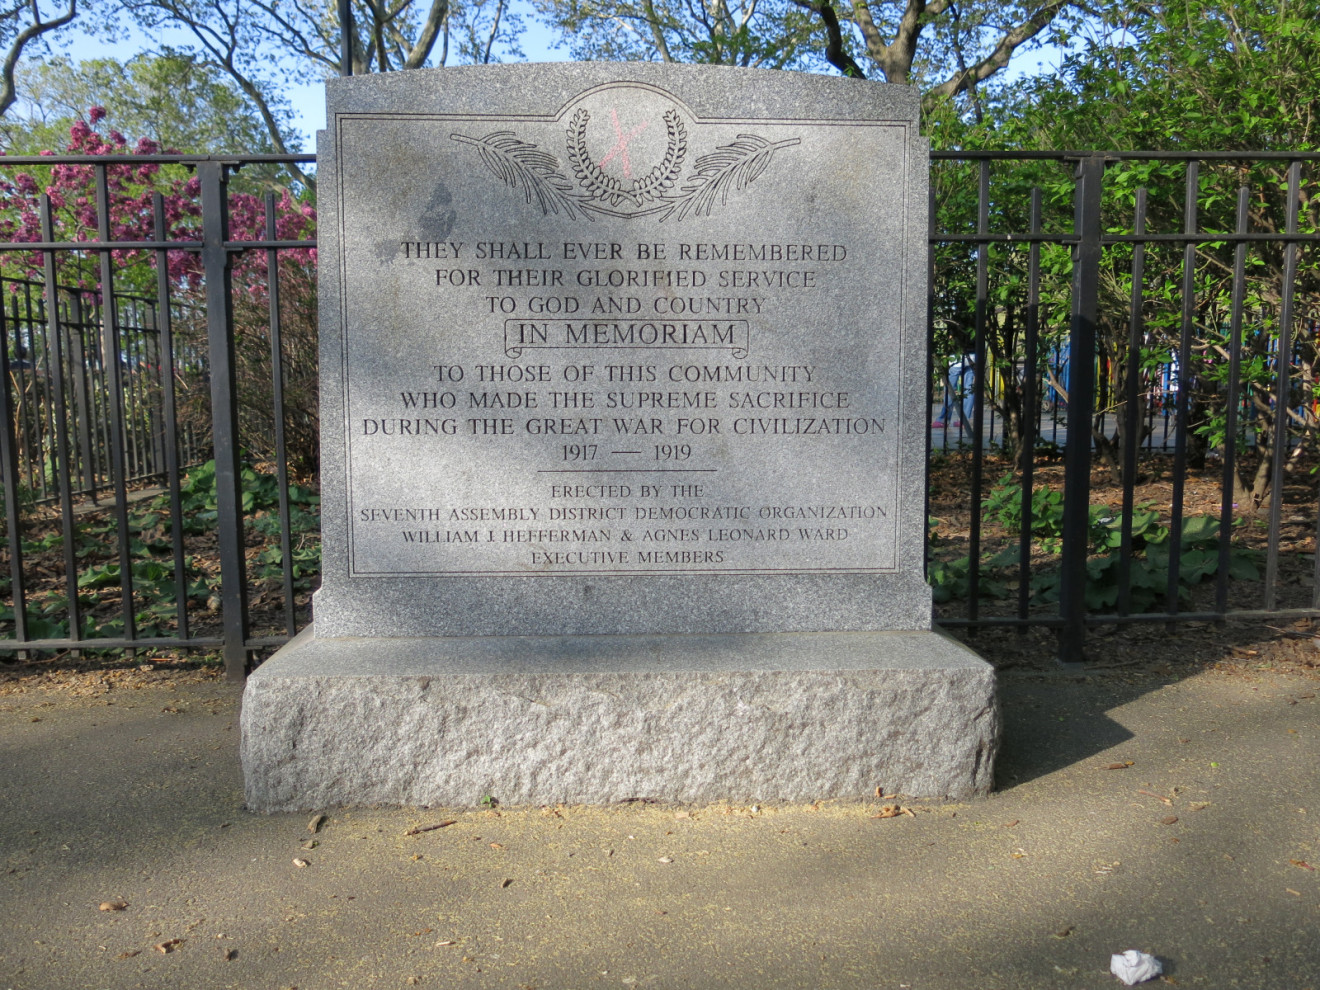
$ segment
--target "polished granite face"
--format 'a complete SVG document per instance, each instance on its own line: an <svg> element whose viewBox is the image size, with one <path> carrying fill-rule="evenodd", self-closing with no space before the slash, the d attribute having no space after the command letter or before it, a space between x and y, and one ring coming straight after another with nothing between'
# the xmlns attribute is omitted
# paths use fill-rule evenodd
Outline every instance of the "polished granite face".
<svg viewBox="0 0 1320 990"><path fill-rule="evenodd" d="M331 81L320 168L324 582L315 604L320 635L472 635L928 629L931 600L923 579L926 147L917 132L917 97L906 88L800 74L685 66L570 64L443 69Z"/></svg>

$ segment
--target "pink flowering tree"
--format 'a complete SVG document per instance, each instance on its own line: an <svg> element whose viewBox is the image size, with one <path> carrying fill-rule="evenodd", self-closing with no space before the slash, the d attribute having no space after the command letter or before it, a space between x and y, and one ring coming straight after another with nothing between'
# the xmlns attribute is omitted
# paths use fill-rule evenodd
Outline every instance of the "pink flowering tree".
<svg viewBox="0 0 1320 990"><path fill-rule="evenodd" d="M201 241L200 182L186 165L122 159L162 153L154 142L144 137L132 144L116 130L105 128L105 109L94 107L70 128L70 140L62 152L42 152L53 159L50 165L6 167L0 155L0 240L22 243L42 241L40 194L50 196L54 240L75 243L100 241L95 164L60 162L62 154L105 158L109 235L113 242L155 241L153 197L159 192L163 200L166 241ZM308 475L316 468L316 369L315 248L281 250L278 254L279 314L287 408L298 412L287 422L290 459L299 474ZM266 250L256 249L236 254L233 265L234 333L240 383L240 423L245 446L258 460L273 455L274 410L271 404L270 277ZM179 248L165 252L176 338L200 353L205 352L204 276L198 251ZM114 295L156 297L159 251L125 246L110 251ZM104 297L100 251L56 251L56 280L63 289L79 291L95 305ZM286 187L275 201L275 238L281 240L314 239L316 215L312 203L298 200ZM266 204L263 197L239 190L229 196L231 241L254 241L266 238ZM14 291L13 279L44 280L44 258L42 252L9 252L0 259L0 274ZM205 419L209 407L199 374L190 382L176 375L182 415Z"/></svg>
<svg viewBox="0 0 1320 990"><path fill-rule="evenodd" d="M60 154L107 157L106 177L109 202L109 231L112 241L153 240L153 194L159 191L164 196L166 224L175 239L192 239L198 228L200 212L198 181L179 168L148 162L113 164L113 159L129 155L155 155L161 150L147 137L130 146L124 136L113 129L102 135L95 127L105 119L105 109L93 106L85 119L74 122L68 143ZM62 241L87 242L99 240L95 165L53 162L50 166L22 166L0 170L0 235L5 241L41 241L40 193L50 196L55 238ZM57 252L56 275L63 286L100 290L98 258L79 252ZM143 278L154 259L139 249L118 249L112 252L117 292L146 287ZM2 272L8 277L42 278L43 256L35 252L5 257ZM181 250L169 252L171 283L181 285L200 271L197 256ZM41 155L56 158L58 153L48 150Z"/></svg>

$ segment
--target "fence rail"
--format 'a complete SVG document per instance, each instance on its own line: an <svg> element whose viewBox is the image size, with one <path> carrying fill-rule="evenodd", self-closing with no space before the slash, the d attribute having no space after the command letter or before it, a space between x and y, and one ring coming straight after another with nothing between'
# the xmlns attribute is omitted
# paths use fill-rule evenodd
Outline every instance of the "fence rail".
<svg viewBox="0 0 1320 990"><path fill-rule="evenodd" d="M1060 660L1082 661L1090 624L1320 616L1314 547L1320 353L1320 206L1302 190L1314 186L1320 154L1128 152L935 152L930 209L932 477L953 466L967 475L957 500L933 498L928 563L943 625L1057 628ZM7 201L10 214L27 212L27 226L0 220L0 330L0 446L9 611L0 606L0 650L220 648L231 677L243 677L252 651L283 642L306 620L308 587L315 574L315 501L304 483L315 471L314 281L306 253L316 243L306 230L281 225L282 205L241 188L251 170L314 162L313 156L132 156L6 157L0 172L12 187L18 169L81 168L96 217L78 228L49 199ZM112 227L116 198L132 168L190 177L151 197L151 216L132 228ZM1159 504L1138 502L1142 476L1162 477ZM108 491L106 511L88 514L90 501ZM1009 480L986 486L991 470Z"/></svg>

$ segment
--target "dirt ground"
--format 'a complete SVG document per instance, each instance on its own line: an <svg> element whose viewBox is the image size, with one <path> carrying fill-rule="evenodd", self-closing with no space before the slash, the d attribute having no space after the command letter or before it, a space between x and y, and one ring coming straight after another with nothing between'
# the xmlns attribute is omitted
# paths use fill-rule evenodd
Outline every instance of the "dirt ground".
<svg viewBox="0 0 1320 990"><path fill-rule="evenodd" d="M324 815L252 815L243 809L236 726L241 694L212 668L180 665L93 671L51 667L7 670L0 698L0 913L0 988L19 989L480 987L543 990L591 987L788 988L1099 988L1119 985L1107 971L1111 953L1135 947L1161 958L1168 986L1304 990L1320 987L1314 934L1320 922L1320 676L1303 659L1309 640L1256 641L1238 654L1216 646L1206 658L1125 663L1082 676L1024 662L1005 663L999 682L1005 725L993 797L968 803L923 803L899 796L855 803L674 807L640 801L601 808L324 808ZM1019 660L1034 651L1013 639Z"/></svg>

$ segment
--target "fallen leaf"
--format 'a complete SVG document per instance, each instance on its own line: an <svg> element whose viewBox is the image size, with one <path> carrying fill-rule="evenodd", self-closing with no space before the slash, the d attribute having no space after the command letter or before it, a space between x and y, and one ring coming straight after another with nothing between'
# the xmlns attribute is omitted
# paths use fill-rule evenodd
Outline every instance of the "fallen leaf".
<svg viewBox="0 0 1320 990"><path fill-rule="evenodd" d="M232 961L237 958L238 953L236 949L222 949L222 957L224 961Z"/></svg>
<svg viewBox="0 0 1320 990"><path fill-rule="evenodd" d="M119 899L120 900L100 902L99 910L103 912L116 912L126 910L129 905L125 900Z"/></svg>
<svg viewBox="0 0 1320 990"><path fill-rule="evenodd" d="M326 814L316 814L308 823L307 830L312 833L317 833L327 820Z"/></svg>
<svg viewBox="0 0 1320 990"><path fill-rule="evenodd" d="M1172 801L1168 798L1162 795L1152 792L1146 790L1138 789L1136 793L1155 798L1163 803L1167 806L1172 806Z"/></svg>
<svg viewBox="0 0 1320 990"><path fill-rule="evenodd" d="M882 806L879 812L870 816L871 818L882 819L897 817L903 814L912 814L909 810L902 807L896 803L891 803Z"/></svg>
<svg viewBox="0 0 1320 990"><path fill-rule="evenodd" d="M156 951L162 954L167 954L173 952L184 940L180 938L173 938L157 944L153 947Z"/></svg>
<svg viewBox="0 0 1320 990"><path fill-rule="evenodd" d="M1178 817L1174 815L1170 815L1161 819L1161 823L1165 825L1170 825L1174 824L1178 822Z"/></svg>
<svg viewBox="0 0 1320 990"><path fill-rule="evenodd" d="M1305 861L1293 859L1289 859L1290 864L1305 870L1314 872L1316 868Z"/></svg>
<svg viewBox="0 0 1320 990"><path fill-rule="evenodd" d="M489 843L490 848L497 850L501 850L506 847L500 843L496 842Z"/></svg>
<svg viewBox="0 0 1320 990"><path fill-rule="evenodd" d="M456 820L446 820L442 822L429 824L415 827L405 831L404 836L412 836L436 830L447 827L456 823Z"/></svg>
<svg viewBox="0 0 1320 990"><path fill-rule="evenodd" d="M310 865L309 861L301 858L294 858L292 862L295 867L304 868Z"/></svg>
<svg viewBox="0 0 1320 990"><path fill-rule="evenodd" d="M1134 761L1123 761L1109 764L1104 768L1108 770L1120 770L1128 768L1134 765Z"/></svg>
<svg viewBox="0 0 1320 990"><path fill-rule="evenodd" d="M1003 827L1008 828L1012 828L1019 824L1019 819L1014 819L1006 823L1005 823Z"/></svg>
<svg viewBox="0 0 1320 990"><path fill-rule="evenodd" d="M139 954L141 950L128 950L117 955L114 959L121 960L131 958Z"/></svg>
<svg viewBox="0 0 1320 990"><path fill-rule="evenodd" d="M501 889L508 888L514 881L510 878L505 878L501 884Z"/></svg>

